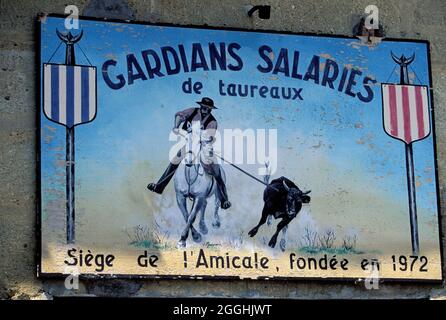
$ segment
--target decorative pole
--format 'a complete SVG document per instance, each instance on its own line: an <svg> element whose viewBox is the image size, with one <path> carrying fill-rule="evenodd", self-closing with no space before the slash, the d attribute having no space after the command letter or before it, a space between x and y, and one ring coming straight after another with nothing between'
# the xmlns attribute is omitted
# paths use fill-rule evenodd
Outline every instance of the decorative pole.
<svg viewBox="0 0 446 320"><path fill-rule="evenodd" d="M417 215L416 196L416 192L414 170L413 153L412 142L410 143L405 143L406 166L408 191L409 207L410 219L411 235L412 251L414 255L419 255L419 239L418 230ZM410 83L408 72L408 65L413 62L415 56L413 55L407 59L404 55L398 58L391 52L392 59L400 66L400 85L406 85Z"/></svg>
<svg viewBox="0 0 446 320"><path fill-rule="evenodd" d="M75 146L74 142L75 136L74 126L70 127L66 126L66 198L67 196L66 204L67 228L66 226L67 238L67 243L74 243L75 239ZM74 44L78 42L83 36L83 31L74 37L71 32L66 33L62 33L56 30L57 35L66 45L65 65L74 66L75 64L75 55Z"/></svg>

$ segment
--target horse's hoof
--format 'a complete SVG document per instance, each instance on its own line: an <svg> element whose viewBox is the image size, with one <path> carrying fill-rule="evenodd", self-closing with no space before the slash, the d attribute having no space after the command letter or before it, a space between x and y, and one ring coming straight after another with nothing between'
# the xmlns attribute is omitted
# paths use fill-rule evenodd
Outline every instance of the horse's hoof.
<svg viewBox="0 0 446 320"><path fill-rule="evenodd" d="M193 234L193 238L194 242L198 243L202 241L202 238L201 234L197 232L196 234Z"/></svg>
<svg viewBox="0 0 446 320"><path fill-rule="evenodd" d="M178 240L177 247L178 248L182 248L186 247L186 241L182 240L180 240L179 242Z"/></svg>
<svg viewBox="0 0 446 320"><path fill-rule="evenodd" d="M204 223L199 225L200 228L200 232L203 234L207 234L208 232L208 230L205 224Z"/></svg>
<svg viewBox="0 0 446 320"><path fill-rule="evenodd" d="M280 248L282 252L284 252L286 247L286 243L285 239L282 239L280 242Z"/></svg>
<svg viewBox="0 0 446 320"><path fill-rule="evenodd" d="M216 229L220 228L221 224L220 221L214 221L212 224L212 226Z"/></svg>

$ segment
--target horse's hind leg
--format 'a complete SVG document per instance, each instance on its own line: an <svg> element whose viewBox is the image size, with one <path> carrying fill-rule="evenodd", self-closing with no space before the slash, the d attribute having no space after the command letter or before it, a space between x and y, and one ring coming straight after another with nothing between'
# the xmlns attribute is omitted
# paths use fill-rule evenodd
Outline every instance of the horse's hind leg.
<svg viewBox="0 0 446 320"><path fill-rule="evenodd" d="M205 220L205 213L207 205L207 200L205 200L202 207L201 206L200 213L200 221L199 225L200 231L202 234L207 234L208 232L208 231Z"/></svg>
<svg viewBox="0 0 446 320"><path fill-rule="evenodd" d="M220 200L219 200L217 195L215 195L215 202L214 215L214 219L212 223L212 226L216 229L218 229L220 226L221 225L220 220L219 214L218 214L220 206Z"/></svg>

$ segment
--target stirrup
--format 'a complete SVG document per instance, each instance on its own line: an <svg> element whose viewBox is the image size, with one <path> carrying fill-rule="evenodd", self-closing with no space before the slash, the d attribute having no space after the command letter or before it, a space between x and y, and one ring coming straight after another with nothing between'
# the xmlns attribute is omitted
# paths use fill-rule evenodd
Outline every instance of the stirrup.
<svg viewBox="0 0 446 320"><path fill-rule="evenodd" d="M224 200L226 201L221 201L221 205L220 205L223 210L229 209L232 205L230 201L228 200Z"/></svg>

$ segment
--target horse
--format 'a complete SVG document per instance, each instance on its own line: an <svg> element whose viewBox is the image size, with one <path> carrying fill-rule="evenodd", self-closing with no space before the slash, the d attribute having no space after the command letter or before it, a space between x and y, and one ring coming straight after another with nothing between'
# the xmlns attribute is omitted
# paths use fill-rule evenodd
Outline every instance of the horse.
<svg viewBox="0 0 446 320"><path fill-rule="evenodd" d="M207 199L214 195L215 199L214 206L214 219L212 225L216 229L220 227L220 218L218 213L220 205L220 201L218 198L216 189L217 185L212 176L205 172L201 162L206 159L206 155L212 153L212 138L206 140L202 135L201 130L192 125L188 129L186 135L182 135L186 140L186 145L184 149L186 154L176 171L174 177L174 187L176 194L176 200L179 208L184 218L186 225L177 244L179 248L186 246L186 241L188 237L190 228L194 242L200 243L202 239L201 233L206 235L208 231L205 221L205 213L207 205ZM198 213L200 213L199 232L193 226ZM226 180L225 173L220 166L223 181ZM188 212L188 197L193 202Z"/></svg>

